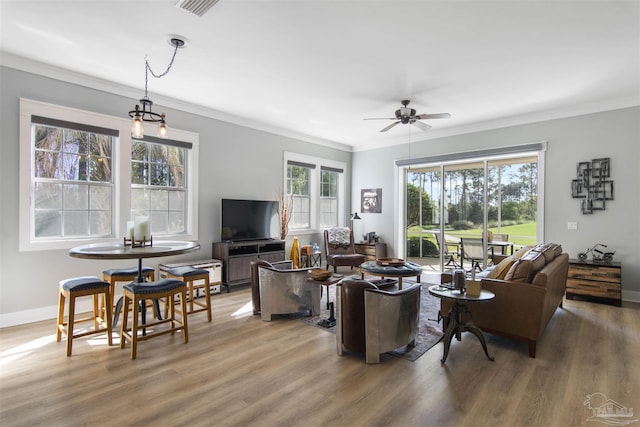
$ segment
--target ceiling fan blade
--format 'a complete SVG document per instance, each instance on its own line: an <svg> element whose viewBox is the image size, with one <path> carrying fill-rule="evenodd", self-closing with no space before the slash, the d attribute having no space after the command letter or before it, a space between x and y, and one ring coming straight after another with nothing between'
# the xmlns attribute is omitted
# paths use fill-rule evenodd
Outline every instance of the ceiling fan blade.
<svg viewBox="0 0 640 427"><path fill-rule="evenodd" d="M397 120L397 118L395 117L393 118L365 118L362 120Z"/></svg>
<svg viewBox="0 0 640 427"><path fill-rule="evenodd" d="M402 122L399 121L397 121L379 131L381 132L385 132L387 131L398 124Z"/></svg>
<svg viewBox="0 0 640 427"><path fill-rule="evenodd" d="M417 127L424 131L430 130L431 126L427 124L416 120L417 121L411 121L411 125L412 124Z"/></svg>
<svg viewBox="0 0 640 427"><path fill-rule="evenodd" d="M438 113L436 114L425 114L417 115L416 118L423 119L436 119L449 118L452 116L448 113Z"/></svg>

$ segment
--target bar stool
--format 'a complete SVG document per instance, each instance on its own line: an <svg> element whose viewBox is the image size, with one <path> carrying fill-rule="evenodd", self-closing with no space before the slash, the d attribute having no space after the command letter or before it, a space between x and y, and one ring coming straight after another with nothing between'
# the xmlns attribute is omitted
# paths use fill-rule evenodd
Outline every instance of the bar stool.
<svg viewBox="0 0 640 427"><path fill-rule="evenodd" d="M97 277L93 276L82 276L63 280L59 282L59 298L56 333L56 340L60 343L62 332L67 336L66 351L67 358L72 355L72 343L74 338L105 332L107 333L108 346L112 345L112 339L111 306L106 305L106 316L102 317L98 306L98 296L102 294L105 300L110 300L110 287L109 283L102 281ZM75 319L75 303L77 298L84 296L93 296L93 316ZM74 332L74 325L82 322L91 321L95 322L93 330L77 333ZM67 322L64 322L64 316L65 300L69 298L69 308L67 316Z"/></svg>
<svg viewBox="0 0 640 427"><path fill-rule="evenodd" d="M114 307L115 291L115 286L117 282L134 282L138 277L139 272L137 267L119 269L115 268L102 271L102 280L110 283L111 306ZM141 269L142 275L147 281L155 281L155 269L144 265ZM117 325L120 309L119 305L114 313L113 326ZM101 313L104 313L105 302L102 300L100 305Z"/></svg>
<svg viewBox="0 0 640 427"><path fill-rule="evenodd" d="M209 276L209 271L186 266L187 267L178 267L167 271L167 277L183 281L187 284L189 297L188 296L189 308L188 314L191 314L206 311L208 322L212 320L211 300ZM194 291L203 287L205 291L205 302L196 301L196 295ZM193 284L197 281L202 281L205 283L199 284ZM194 309L194 305L201 307L202 308Z"/></svg>
<svg viewBox="0 0 640 427"><path fill-rule="evenodd" d="M124 285L124 306L120 345L121 349L125 347L125 341L129 341L131 345L131 359L135 359L137 354L137 342L151 338L170 333L174 335L176 331L183 330L184 343L188 343L188 329L186 303L186 284L182 281L171 279L163 279L158 281L140 283L131 283ZM143 317L143 322L138 323L138 306L146 311L145 299L161 299L166 298L166 315L164 319L154 321L146 324ZM163 324L169 324L169 328L146 333L147 328L155 327ZM131 329L128 328L128 315L131 304L133 311ZM179 295L180 307L179 311L175 309L175 295ZM180 312L180 320L176 316L176 311ZM144 331L142 335L137 335L140 330Z"/></svg>

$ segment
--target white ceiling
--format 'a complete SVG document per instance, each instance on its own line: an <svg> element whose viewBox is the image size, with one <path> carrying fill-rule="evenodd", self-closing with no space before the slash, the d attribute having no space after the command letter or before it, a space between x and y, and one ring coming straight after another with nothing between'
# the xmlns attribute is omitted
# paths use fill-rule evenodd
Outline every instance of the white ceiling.
<svg viewBox="0 0 640 427"><path fill-rule="evenodd" d="M39 62L90 76L93 83L105 79L134 100L143 96L145 55L155 72L164 72L172 53L168 35L177 34L188 39L188 46L180 51L168 76L149 80L150 98L159 104L315 142L344 144L354 151L460 133L636 105L640 105L640 2L610 0L476 1L387 1L221 0L201 18L176 7L176 0L82 1L0 1L0 48L4 65ZM418 113L451 112L452 118L427 121L434 128L426 133L411 125L399 125L385 133L378 132L392 121L364 121L364 117L392 117L402 99L409 99Z"/></svg>

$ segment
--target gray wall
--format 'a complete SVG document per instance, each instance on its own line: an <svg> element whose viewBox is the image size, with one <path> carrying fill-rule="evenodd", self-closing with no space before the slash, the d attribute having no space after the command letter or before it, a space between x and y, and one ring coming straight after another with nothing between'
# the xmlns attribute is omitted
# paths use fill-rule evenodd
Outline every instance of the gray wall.
<svg viewBox="0 0 640 427"><path fill-rule="evenodd" d="M84 260L69 257L66 250L25 252L18 252L19 108L20 97L121 117L126 117L136 100L15 70L0 66L1 115L0 119L2 155L0 161L0 185L2 205L0 211L0 326L55 317L58 281L64 278L82 275L99 275L104 268L132 266L133 262ZM169 127L200 133L199 186L199 252L144 262L150 266L173 261L211 258L211 243L220 237L220 198L276 199L283 184L283 151L289 151L344 162L350 166L351 153L247 128L162 107L157 108L167 113ZM321 242L320 235L300 236L301 242L314 241ZM346 194L350 194L351 173L346 173ZM345 206L346 216L351 206Z"/></svg>
<svg viewBox="0 0 640 427"><path fill-rule="evenodd" d="M640 176L637 168L640 163L640 107L437 139L381 149L350 153L178 111L164 108L172 127L200 133L199 186L199 238L202 248L198 253L163 259L159 262L211 257L211 243L219 238L220 199L226 197L274 199L282 184L282 152L289 151L345 162L353 167L347 177L347 194L351 194L352 206L346 206L346 212L360 211L360 190L364 188L383 188L382 214L363 214L363 221L353 224L357 234L376 230L390 246L392 257L398 237L394 225L400 220L395 214L398 201L394 161L398 159L544 141L550 142L546 156L545 241L559 242L572 256L596 243L604 243L616 250L615 258L623 263L623 298L640 300L640 237L638 227L640 216ZM0 326L53 318L57 299L57 282L65 277L99 274L104 268L130 266L126 261L95 261L70 258L65 251L18 252L19 98L23 97L120 117L131 108L136 100L6 68L0 67L0 132L2 151L0 160ZM612 177L615 182L615 200L609 204L606 211L581 216L578 202L570 197L569 184L575 173L575 163L597 157L611 157ZM322 241L319 235L300 236L301 241ZM567 221L578 221L578 231L567 231Z"/></svg>
<svg viewBox="0 0 640 427"><path fill-rule="evenodd" d="M376 231L392 248L391 257L395 253L399 237L394 224L398 224L394 208L398 202L395 160L546 141L548 145L545 158L544 242L559 242L571 257L597 243L601 243L616 251L614 259L623 263L623 299L640 301L640 125L640 108L636 107L468 134L435 139L392 147L353 153L352 205L359 210L360 190L364 188L383 188L382 214L363 214L364 231ZM615 200L608 203L606 210L589 215L581 215L578 201L570 196L570 181L575 178L576 163L601 157L610 157ZM570 222L578 222L578 230L568 230L566 224Z"/></svg>

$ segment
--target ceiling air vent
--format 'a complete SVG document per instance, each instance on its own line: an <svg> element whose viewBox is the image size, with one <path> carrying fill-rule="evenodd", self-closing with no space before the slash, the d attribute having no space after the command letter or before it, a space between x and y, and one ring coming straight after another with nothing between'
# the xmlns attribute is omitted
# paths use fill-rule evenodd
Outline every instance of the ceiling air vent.
<svg viewBox="0 0 640 427"><path fill-rule="evenodd" d="M219 0L177 0L176 6L189 12L199 16L203 16L212 6L216 4Z"/></svg>

